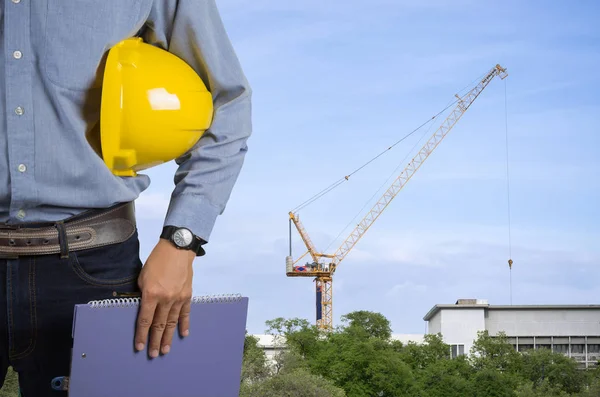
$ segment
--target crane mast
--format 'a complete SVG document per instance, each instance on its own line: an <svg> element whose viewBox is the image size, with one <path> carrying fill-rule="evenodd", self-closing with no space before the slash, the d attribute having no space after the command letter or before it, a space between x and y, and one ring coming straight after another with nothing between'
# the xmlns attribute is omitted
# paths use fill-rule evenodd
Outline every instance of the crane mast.
<svg viewBox="0 0 600 397"><path fill-rule="evenodd" d="M441 142L475 100L496 75L503 79L507 77L506 69L497 64L481 79L477 85L460 98L457 94L456 106L449 115L395 180L371 209L356 226L336 251L332 255L318 252L307 233L297 214L289 211L290 225L290 254L286 259L286 276L291 277L314 277L316 292L316 321L318 329L331 330L333 326L332 293L332 277L340 263L364 235L396 196ZM291 227L293 223L307 248L307 252L294 261L291 252ZM310 254L313 261L300 266L296 265L306 254Z"/></svg>

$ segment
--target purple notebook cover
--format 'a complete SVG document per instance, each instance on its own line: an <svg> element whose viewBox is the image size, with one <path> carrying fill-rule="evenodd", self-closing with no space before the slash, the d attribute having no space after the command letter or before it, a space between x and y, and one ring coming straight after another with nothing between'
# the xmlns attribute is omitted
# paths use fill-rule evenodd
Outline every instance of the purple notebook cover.
<svg viewBox="0 0 600 397"><path fill-rule="evenodd" d="M235 296L194 297L190 319L190 335L182 339L176 330L170 353L151 360L146 349L140 353L134 350L135 323L139 306L139 299L122 299L101 301L76 305L73 329L73 347L69 386L69 397L143 396L148 397L237 397L239 393L248 304L248 298Z"/></svg>

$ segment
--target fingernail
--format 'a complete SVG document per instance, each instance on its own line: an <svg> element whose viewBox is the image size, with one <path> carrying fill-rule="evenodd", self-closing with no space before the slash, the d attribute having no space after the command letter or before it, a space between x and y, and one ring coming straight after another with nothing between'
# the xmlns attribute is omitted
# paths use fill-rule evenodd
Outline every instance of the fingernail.
<svg viewBox="0 0 600 397"><path fill-rule="evenodd" d="M136 345L136 349L139 351L143 350L144 346L144 344L143 343L139 343Z"/></svg>
<svg viewBox="0 0 600 397"><path fill-rule="evenodd" d="M151 354L150 354L152 358L156 358L158 355L158 350L155 349L151 351Z"/></svg>
<svg viewBox="0 0 600 397"><path fill-rule="evenodd" d="M163 354L165 354L169 353L170 350L170 346L169 345L165 345L163 348Z"/></svg>
<svg viewBox="0 0 600 397"><path fill-rule="evenodd" d="M187 337L189 334L189 330L184 330L186 331L183 331L182 335L185 337Z"/></svg>

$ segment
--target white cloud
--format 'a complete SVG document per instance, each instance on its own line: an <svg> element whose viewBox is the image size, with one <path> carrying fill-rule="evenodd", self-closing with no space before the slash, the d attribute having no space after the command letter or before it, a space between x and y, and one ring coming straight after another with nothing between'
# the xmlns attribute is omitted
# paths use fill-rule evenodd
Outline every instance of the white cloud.
<svg viewBox="0 0 600 397"><path fill-rule="evenodd" d="M391 297L397 296L401 292L407 291L410 292L423 293L427 291L428 287L425 285L407 281L395 285L390 289L386 292L386 296Z"/></svg>

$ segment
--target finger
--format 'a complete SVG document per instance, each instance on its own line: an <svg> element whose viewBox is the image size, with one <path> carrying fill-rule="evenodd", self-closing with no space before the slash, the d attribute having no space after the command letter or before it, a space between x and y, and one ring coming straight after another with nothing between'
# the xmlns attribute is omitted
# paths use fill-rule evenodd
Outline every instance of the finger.
<svg viewBox="0 0 600 397"><path fill-rule="evenodd" d="M139 351L143 350L146 344L150 327L152 323L155 311L157 305L157 301L154 297L150 296L143 296L142 297L136 325L136 330L135 341L136 349Z"/></svg>
<svg viewBox="0 0 600 397"><path fill-rule="evenodd" d="M167 318L166 326L164 332L162 336L161 345L161 352L166 355L170 350L171 345L173 336L178 323L179 315L182 307L182 303L177 303L173 304Z"/></svg>
<svg viewBox="0 0 600 397"><path fill-rule="evenodd" d="M183 304L181 310L179 314L179 326L180 334L183 338L189 335L190 321L191 303L191 299L186 299Z"/></svg>
<svg viewBox="0 0 600 397"><path fill-rule="evenodd" d="M157 306L152 323L151 328L149 345L148 350L149 348L150 357L154 358L158 357L160 346L161 340L166 327L168 316L172 306L172 302L160 302Z"/></svg>

